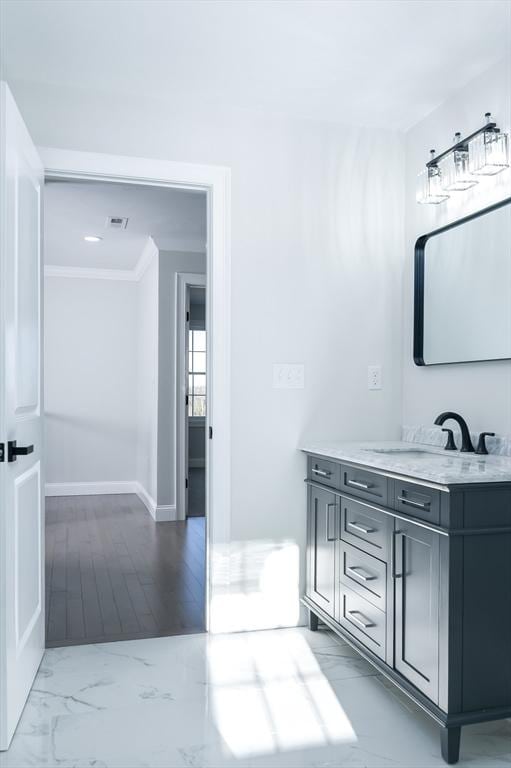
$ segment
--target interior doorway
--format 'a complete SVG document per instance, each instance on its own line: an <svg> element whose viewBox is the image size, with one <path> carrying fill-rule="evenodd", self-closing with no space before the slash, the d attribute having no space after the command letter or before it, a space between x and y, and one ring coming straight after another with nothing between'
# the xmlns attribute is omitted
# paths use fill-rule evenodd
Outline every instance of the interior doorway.
<svg viewBox="0 0 511 768"><path fill-rule="evenodd" d="M193 285L188 287L187 305L187 353L184 360L187 365L186 377L188 386L187 395L185 399L185 417L187 421L187 450L186 454L187 464L187 494L186 517L205 517L205 505L206 439L206 370L207 350L206 317L206 292L204 286Z"/></svg>
<svg viewBox="0 0 511 768"><path fill-rule="evenodd" d="M92 181L204 192L207 200L207 217L208 329L215 328L208 345L207 421L223 425L207 446L205 630L217 625L216 610L212 613L217 549L230 540L231 497L230 492L230 402L230 170L225 167L39 147L35 146L5 82L0 82L0 102L10 130L2 133L2 151L11 161L12 178L7 175L5 163L0 170L0 184L7 202L0 210L4 235L0 252L3 304L0 365L6 382L13 371L12 360L17 360L16 386L3 387L0 411L2 434L17 441L23 461L3 464L0 474L0 493L4 509L15 510L16 498L22 500L24 517L33 521L19 537L12 515L7 515L0 537L4 577L0 584L0 623L5 641L0 649L0 664L6 673L0 677L0 750L7 749L44 653L47 604L44 599L44 566L45 554L44 485L47 450L42 434L44 424L42 330L42 260L44 180ZM14 322L16 310L22 322ZM93 313L95 308L89 306L86 313Z"/></svg>
<svg viewBox="0 0 511 768"><path fill-rule="evenodd" d="M103 181L50 179L45 188L45 270L44 282L45 328L46 503L46 642L49 647L205 631L206 577L206 484L194 483L192 494L194 514L183 513L177 500L176 379L178 349L175 324L177 276L185 271L195 275L203 294L202 330L204 347L207 324L205 309L207 204L205 192ZM206 424L206 363L203 359L204 380L197 379L194 394L196 410L202 400L204 444ZM201 471L205 479L207 451L203 451Z"/></svg>
<svg viewBox="0 0 511 768"><path fill-rule="evenodd" d="M206 510L207 490L207 461L209 437L207 423L208 393L207 389L209 348L206 324L207 313L206 298L206 278L202 275L182 273L177 276L177 293L176 316L178 359L177 375L178 381L177 414L177 452L178 458L176 479L178 506L182 513L182 519L204 517Z"/></svg>

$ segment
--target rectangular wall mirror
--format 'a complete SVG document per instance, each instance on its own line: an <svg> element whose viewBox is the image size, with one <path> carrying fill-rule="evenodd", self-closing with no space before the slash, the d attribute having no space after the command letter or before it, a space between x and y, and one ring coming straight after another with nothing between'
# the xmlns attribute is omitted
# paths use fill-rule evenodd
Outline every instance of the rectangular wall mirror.
<svg viewBox="0 0 511 768"><path fill-rule="evenodd" d="M511 197L501 202L447 226L420 237L415 245L414 350L414 362L420 366L426 365L511 359Z"/></svg>

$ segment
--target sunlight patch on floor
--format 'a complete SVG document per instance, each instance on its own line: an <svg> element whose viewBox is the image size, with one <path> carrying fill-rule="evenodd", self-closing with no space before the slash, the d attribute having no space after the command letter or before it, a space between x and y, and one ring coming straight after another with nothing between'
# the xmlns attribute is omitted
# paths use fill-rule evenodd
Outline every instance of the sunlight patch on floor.
<svg viewBox="0 0 511 768"><path fill-rule="evenodd" d="M273 632L247 635L211 636L208 645L208 677L214 685L212 692L212 712L215 723L230 753L236 758L240 758L357 741L357 737L349 719L318 664L305 638L297 634Z"/></svg>
<svg viewBox="0 0 511 768"><path fill-rule="evenodd" d="M299 564L300 553L298 545L292 541L268 541L232 542L226 552L219 548L212 554L212 594L210 610L210 633L222 633L288 627L298 625L300 613Z"/></svg>

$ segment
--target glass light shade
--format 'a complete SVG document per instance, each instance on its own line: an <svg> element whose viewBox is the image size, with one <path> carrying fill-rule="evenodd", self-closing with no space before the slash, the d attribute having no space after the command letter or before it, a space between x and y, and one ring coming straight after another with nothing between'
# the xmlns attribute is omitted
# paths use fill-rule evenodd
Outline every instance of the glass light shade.
<svg viewBox="0 0 511 768"><path fill-rule="evenodd" d="M457 149L452 152L440 163L442 188L447 191L464 191L478 184L478 180L471 173L469 167L469 154L468 149Z"/></svg>
<svg viewBox="0 0 511 768"><path fill-rule="evenodd" d="M469 169L471 173L478 175L494 175L499 173L509 167L508 146L508 135L497 130L487 130L475 137L469 144Z"/></svg>
<svg viewBox="0 0 511 768"><path fill-rule="evenodd" d="M450 197L442 188L441 178L442 180L441 169L437 166L432 166L424 169L418 176L417 202L421 204L440 204Z"/></svg>

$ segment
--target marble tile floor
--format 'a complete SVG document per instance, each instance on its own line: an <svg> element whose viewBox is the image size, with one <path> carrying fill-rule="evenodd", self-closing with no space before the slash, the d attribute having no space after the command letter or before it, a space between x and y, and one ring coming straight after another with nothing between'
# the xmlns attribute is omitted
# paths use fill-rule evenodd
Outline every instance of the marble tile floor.
<svg viewBox="0 0 511 768"><path fill-rule="evenodd" d="M324 628L315 633L300 628L211 636L200 634L48 649L10 749L0 755L0 768L56 767L67 768L309 768L347 767L386 768L394 767L427 768L445 765L440 757L438 729L434 723L332 633ZM462 734L460 766L479 768L508 768L511 764L511 720L466 727Z"/></svg>

